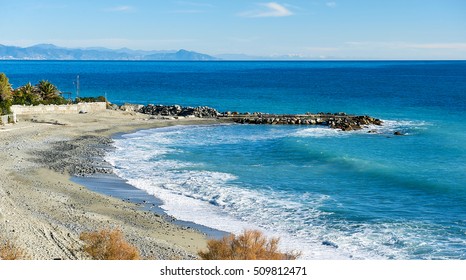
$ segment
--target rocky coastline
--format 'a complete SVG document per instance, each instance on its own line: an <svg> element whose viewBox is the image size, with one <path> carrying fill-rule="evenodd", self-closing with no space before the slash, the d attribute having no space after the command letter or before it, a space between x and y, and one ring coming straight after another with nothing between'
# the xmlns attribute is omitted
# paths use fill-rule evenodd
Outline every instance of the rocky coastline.
<svg viewBox="0 0 466 280"><path fill-rule="evenodd" d="M171 119L196 117L199 118L215 118L242 124L291 125L318 125L327 126L333 129L340 129L343 131L359 130L370 125L375 125L380 126L383 122L379 119L365 115L349 115L343 112L333 113L324 113L286 114L252 113L226 112L220 112L216 109L204 106L198 107L183 107L179 105L142 105L126 104L119 107L115 107L121 110L126 111L138 112L160 118Z"/></svg>

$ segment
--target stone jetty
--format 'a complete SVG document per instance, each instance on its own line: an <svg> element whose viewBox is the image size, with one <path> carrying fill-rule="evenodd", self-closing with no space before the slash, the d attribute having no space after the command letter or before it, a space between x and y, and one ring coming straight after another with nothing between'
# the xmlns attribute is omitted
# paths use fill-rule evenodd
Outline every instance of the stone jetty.
<svg viewBox="0 0 466 280"><path fill-rule="evenodd" d="M149 105L141 107L138 111L145 114L161 116L172 116L170 117L178 116L189 117L191 116L201 118L216 118L221 114L217 110L209 107L204 106L198 107L183 107L179 105L173 105L169 106L161 105L153 105L149 104Z"/></svg>
<svg viewBox="0 0 466 280"><path fill-rule="evenodd" d="M302 115L298 114L294 115L261 114L255 113L255 114L222 115L225 117L230 118L236 123L249 124L258 124L281 125L323 125L335 129L340 129L344 131L358 130L363 128L368 125L382 125L382 120L367 116L348 115L345 113L309 113Z"/></svg>
<svg viewBox="0 0 466 280"><path fill-rule="evenodd" d="M216 109L204 106L198 107L183 107L179 105L154 105L150 104L145 106L141 105L125 104L119 108L127 111L134 111L163 118L195 117L202 118L216 118L237 123L246 124L288 125L320 125L327 126L334 129L340 129L344 131L358 130L370 125L382 125L382 120L364 115L350 115L341 112L337 113L325 113L287 114L251 113L226 112L220 113Z"/></svg>

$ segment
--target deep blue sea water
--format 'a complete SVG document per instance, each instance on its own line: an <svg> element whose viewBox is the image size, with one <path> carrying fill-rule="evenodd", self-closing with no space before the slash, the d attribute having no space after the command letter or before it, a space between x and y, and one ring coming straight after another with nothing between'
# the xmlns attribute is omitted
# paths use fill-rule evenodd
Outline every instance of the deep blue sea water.
<svg viewBox="0 0 466 280"><path fill-rule="evenodd" d="M371 115L385 120L384 126L348 133L322 127L231 125L197 126L181 126L141 131L115 139L115 150L106 157L115 167L115 172L133 185L161 198L168 213L182 219L236 233L245 228L260 228L269 235L280 236L284 248L301 250L305 259L466 259L466 136L464 115L466 111L466 61L267 62L27 62L1 61L0 72L5 72L15 86L48 78L63 91L75 91L74 81L79 74L82 96L106 95L113 103L176 104L187 106L208 105L220 110L279 113L342 112ZM406 136L394 137L394 131L403 131ZM370 129L377 129L378 134L367 134Z"/></svg>

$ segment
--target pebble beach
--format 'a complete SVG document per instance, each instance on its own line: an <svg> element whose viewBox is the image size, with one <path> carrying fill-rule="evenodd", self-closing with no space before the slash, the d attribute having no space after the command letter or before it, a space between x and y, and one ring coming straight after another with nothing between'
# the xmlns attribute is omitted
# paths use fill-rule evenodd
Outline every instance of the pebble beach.
<svg viewBox="0 0 466 280"><path fill-rule="evenodd" d="M216 123L213 119L156 120L138 113L107 110L103 112L83 114L20 116L17 124L0 127L0 155L0 236L15 243L19 247L25 251L28 259L40 260L63 259L77 260L90 258L82 250L82 241L78 238L82 232L99 230L105 228L120 229L128 241L139 249L143 258L150 259L196 259L198 250L205 248L207 236L193 228L176 225L166 216L142 209L140 205L91 191L85 187L70 180L72 175L86 176L92 173L101 173L112 172L104 167L98 167L100 159L114 134L134 131L140 129L177 125Z"/></svg>

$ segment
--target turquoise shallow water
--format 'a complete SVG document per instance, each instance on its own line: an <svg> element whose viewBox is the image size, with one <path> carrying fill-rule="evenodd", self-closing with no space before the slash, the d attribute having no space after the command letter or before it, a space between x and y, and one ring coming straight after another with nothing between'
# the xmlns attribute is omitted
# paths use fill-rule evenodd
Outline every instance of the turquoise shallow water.
<svg viewBox="0 0 466 280"><path fill-rule="evenodd" d="M74 91L73 79L79 74L82 95L106 95L113 102L195 105L210 105L220 110L295 113L327 111L367 114L383 119L385 123L376 134L367 134L368 130L346 133L321 127L229 125L175 127L137 132L115 140L116 150L106 157L115 167L115 172L131 184L161 198L168 213L180 218L227 231L238 232L244 228L257 227L272 235L282 236L283 247L302 250L304 259L352 258L363 259L466 259L466 136L463 117L466 101L466 62L409 62L0 62L0 72L5 72L15 86L47 78L65 91ZM393 137L393 131L403 131L407 136Z"/></svg>

